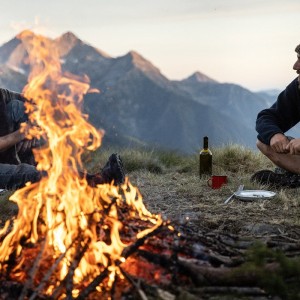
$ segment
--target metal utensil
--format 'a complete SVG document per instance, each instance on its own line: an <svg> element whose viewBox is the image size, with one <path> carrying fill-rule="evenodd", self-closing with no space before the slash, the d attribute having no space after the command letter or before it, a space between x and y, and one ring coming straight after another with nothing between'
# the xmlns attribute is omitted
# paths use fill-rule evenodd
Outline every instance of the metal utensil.
<svg viewBox="0 0 300 300"><path fill-rule="evenodd" d="M231 200L234 195L242 191L244 187L244 185L240 185L235 193L234 193L229 197L225 200L224 204L226 204Z"/></svg>

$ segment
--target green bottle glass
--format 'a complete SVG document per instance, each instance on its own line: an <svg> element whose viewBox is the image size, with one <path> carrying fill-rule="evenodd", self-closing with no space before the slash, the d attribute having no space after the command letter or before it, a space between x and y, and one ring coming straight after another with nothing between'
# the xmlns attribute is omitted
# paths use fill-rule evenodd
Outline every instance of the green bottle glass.
<svg viewBox="0 0 300 300"><path fill-rule="evenodd" d="M209 148L208 145L208 138L206 135L203 139L203 149L200 151L199 156L199 172L200 178L204 176L202 175L211 176L212 174L212 153Z"/></svg>

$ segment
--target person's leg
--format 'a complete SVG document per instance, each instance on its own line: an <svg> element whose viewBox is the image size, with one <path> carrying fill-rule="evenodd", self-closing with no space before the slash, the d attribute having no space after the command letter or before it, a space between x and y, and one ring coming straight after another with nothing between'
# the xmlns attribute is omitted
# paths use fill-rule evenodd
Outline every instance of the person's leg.
<svg viewBox="0 0 300 300"><path fill-rule="evenodd" d="M267 185L276 188L295 188L300 187L300 156L293 155L287 154L276 153L271 147L257 140L257 146L260 151L273 162L276 166L284 170L284 172L276 173L270 170L261 170L257 172L251 176L251 181L264 185Z"/></svg>
<svg viewBox="0 0 300 300"><path fill-rule="evenodd" d="M267 157L277 166L290 172L296 174L300 174L300 157L299 155L295 155L279 153L275 152L270 146L265 144L258 140L257 142L257 146L260 151Z"/></svg>
<svg viewBox="0 0 300 300"><path fill-rule="evenodd" d="M32 183L39 181L41 178L41 174L34 166L27 164L12 165L10 164L0 164L0 188L5 189L14 190L12 189L17 189L23 187L26 183L30 181Z"/></svg>
<svg viewBox="0 0 300 300"><path fill-rule="evenodd" d="M79 172L81 178L85 177L87 181L90 186L95 187L99 184L109 183L114 182L114 185L118 185L124 183L125 179L125 174L122 160L120 156L118 154L114 153L109 158L107 162L103 168L99 173L95 174L91 174L83 172Z"/></svg>
<svg viewBox="0 0 300 300"><path fill-rule="evenodd" d="M46 172L40 172L33 166L25 163L17 165L5 164L0 164L0 189L17 189L23 187L25 183L30 181L31 183L38 182L42 176L46 176ZM104 167L100 173L94 174L90 174L83 172L79 172L79 176L86 179L88 183L91 187L95 187L99 184L107 183L111 183L113 181L115 185L118 185L124 183L125 177L123 166L123 162L118 154L112 154Z"/></svg>
<svg viewBox="0 0 300 300"><path fill-rule="evenodd" d="M125 178L125 174L123 164L123 162L121 158L118 154L114 153L109 157L109 158L107 162L101 171L102 176L106 182L110 182L114 181L115 186L116 185L124 183Z"/></svg>

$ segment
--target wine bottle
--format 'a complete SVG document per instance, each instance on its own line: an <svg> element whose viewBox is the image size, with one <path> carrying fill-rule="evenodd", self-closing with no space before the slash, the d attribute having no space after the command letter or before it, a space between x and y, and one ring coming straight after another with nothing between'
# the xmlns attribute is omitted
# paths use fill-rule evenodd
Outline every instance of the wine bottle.
<svg viewBox="0 0 300 300"><path fill-rule="evenodd" d="M199 156L199 172L200 178L204 175L212 176L212 153L208 147L208 138L206 135L203 139L203 149L200 151Z"/></svg>

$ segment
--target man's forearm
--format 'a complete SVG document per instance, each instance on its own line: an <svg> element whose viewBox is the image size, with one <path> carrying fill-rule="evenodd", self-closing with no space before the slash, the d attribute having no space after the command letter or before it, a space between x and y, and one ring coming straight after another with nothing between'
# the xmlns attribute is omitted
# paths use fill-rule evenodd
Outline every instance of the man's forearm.
<svg viewBox="0 0 300 300"><path fill-rule="evenodd" d="M14 99L19 100L24 102L26 100L24 96L20 93L12 91L6 89L0 88L0 97L5 101L3 102L7 103Z"/></svg>
<svg viewBox="0 0 300 300"><path fill-rule="evenodd" d="M24 133L21 133L20 130L18 130L14 132L4 136L0 137L0 152L4 151L9 148L15 145L24 139Z"/></svg>

